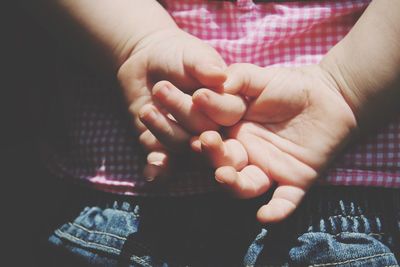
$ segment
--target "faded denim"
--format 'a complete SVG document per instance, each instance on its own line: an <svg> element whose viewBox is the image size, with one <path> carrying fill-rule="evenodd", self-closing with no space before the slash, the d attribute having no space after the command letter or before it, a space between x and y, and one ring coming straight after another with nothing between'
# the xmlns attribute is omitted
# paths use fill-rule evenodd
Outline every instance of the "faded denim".
<svg viewBox="0 0 400 267"><path fill-rule="evenodd" d="M347 188L315 188L294 215L283 223L261 226L255 220L254 216L258 206L266 200L262 198L250 201L232 200L226 197L215 195L169 199L123 199L107 195L95 205L85 207L79 215L56 230L49 240L51 245L51 260L59 266L398 266L398 261L400 240L399 191L394 190Z"/></svg>

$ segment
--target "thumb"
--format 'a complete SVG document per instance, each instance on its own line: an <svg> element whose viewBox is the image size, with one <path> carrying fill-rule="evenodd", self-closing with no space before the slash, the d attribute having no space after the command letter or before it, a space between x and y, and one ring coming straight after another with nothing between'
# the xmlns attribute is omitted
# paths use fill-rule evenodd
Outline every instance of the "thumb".
<svg viewBox="0 0 400 267"><path fill-rule="evenodd" d="M246 101L238 95L224 94L219 94L211 90L207 89L199 89L192 95L192 100L196 107L206 114L209 118L218 124L224 126L231 126L235 124L242 118L246 111Z"/></svg>
<svg viewBox="0 0 400 267"><path fill-rule="evenodd" d="M216 87L221 87L227 77L225 71L226 65L221 56L211 47L206 44L203 45L206 46L202 49L198 49L202 52L194 53L187 53L184 58L185 66L185 71L202 85L205 87L215 88Z"/></svg>
<svg viewBox="0 0 400 267"><path fill-rule="evenodd" d="M288 185L279 185L274 192L271 200L265 205L261 207L257 213L257 218L262 224L269 223L273 223L281 221L285 219L291 215L299 205L305 194L305 189L300 187Z"/></svg>
<svg viewBox="0 0 400 267"><path fill-rule="evenodd" d="M237 63L229 66L226 71L227 73L227 79L224 83L223 87L225 93L236 94L240 94L247 97L251 98L258 97L266 87L270 78L273 76L273 68L263 68L253 64L243 63Z"/></svg>

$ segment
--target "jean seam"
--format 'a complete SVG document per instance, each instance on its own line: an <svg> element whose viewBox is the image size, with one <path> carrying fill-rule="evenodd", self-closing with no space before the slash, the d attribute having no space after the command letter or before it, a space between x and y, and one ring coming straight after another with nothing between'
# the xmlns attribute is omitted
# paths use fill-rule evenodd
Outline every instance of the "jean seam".
<svg viewBox="0 0 400 267"><path fill-rule="evenodd" d="M373 236L381 237L387 234L382 232L380 233L367 233L357 232L353 232L343 231L345 232L341 232L337 234L331 235L332 236L337 237L341 235L342 234L363 234L371 236Z"/></svg>
<svg viewBox="0 0 400 267"><path fill-rule="evenodd" d="M380 215L368 215L370 216L362 215L357 215L353 216L349 215L332 215L334 216L329 216L328 219L342 218L355 219L368 219L366 218L373 216L377 216L377 217Z"/></svg>
<svg viewBox="0 0 400 267"><path fill-rule="evenodd" d="M119 249L111 247L106 245L100 244L93 242L87 241L79 238L67 233L65 233L59 230L56 230L55 233L57 235L61 238L68 239L66 240L72 241L72 240L80 242L88 246L94 246L100 248L105 248L105 249L113 251L113 253L119 255L119 254L121 251Z"/></svg>
<svg viewBox="0 0 400 267"><path fill-rule="evenodd" d="M130 258L131 261L136 262L144 266L145 267L153 267L153 266L145 262L144 260L137 256L133 255Z"/></svg>
<svg viewBox="0 0 400 267"><path fill-rule="evenodd" d="M383 254L379 254L370 256L362 257L354 259L344 261L340 262L335 262L319 264L310 265L311 267L315 267L330 266L341 264L346 264L352 262L366 260L374 258L382 257L391 255L394 256L394 254L392 253L381 253Z"/></svg>
<svg viewBox="0 0 400 267"><path fill-rule="evenodd" d="M68 224L76 227L91 234L99 234L109 236L115 238L116 238L122 241L126 241L127 239L127 238L109 233L105 232L97 231L88 229L81 225L79 225L75 223L70 223ZM135 242L135 244L144 250L148 253L151 254L151 250L141 243Z"/></svg>
<svg viewBox="0 0 400 267"><path fill-rule="evenodd" d="M121 252L119 249L104 245L93 242L86 241L77 237L71 235L67 233L65 233L59 230L56 230L55 233L57 235L61 238L62 238L66 239L70 241L74 240L80 242L89 246L94 246L100 248L104 248L108 250L110 250L117 256L119 256ZM131 261L134 261L146 267L153 267L147 263L142 259L138 256L132 255L130 258ZM106 251L109 252L110 254L110 251Z"/></svg>
<svg viewBox="0 0 400 267"><path fill-rule="evenodd" d="M107 232L97 231L95 230L91 230L81 225L74 223L67 223L71 226L76 227L82 230L91 234L97 234L104 235L112 237L119 239L123 241L124 241L128 240L124 237L113 234Z"/></svg>

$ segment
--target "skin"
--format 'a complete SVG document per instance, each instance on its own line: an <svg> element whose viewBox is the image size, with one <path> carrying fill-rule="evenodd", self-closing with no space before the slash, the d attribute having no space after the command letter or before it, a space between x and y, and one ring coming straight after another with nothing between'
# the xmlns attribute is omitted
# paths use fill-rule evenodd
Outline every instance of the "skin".
<svg viewBox="0 0 400 267"><path fill-rule="evenodd" d="M222 95L207 89L198 90L193 96L193 104L213 119L218 109L219 119L234 125L226 129L224 137L215 131L207 131L202 133L197 141L192 142L193 149L206 155L216 169L215 175L218 182L239 198L249 198L258 196L266 192L274 182L277 186L271 201L260 209L257 216L262 223L280 221L292 213L320 172L349 138L357 125L354 114L328 74L318 66L311 66L300 68L263 68L250 64L234 64L227 69L228 79L225 84L225 91L230 93ZM241 115L238 111L236 116L240 117L239 122L226 120L232 113L231 106L241 106ZM247 104L243 99L247 98Z"/></svg>
<svg viewBox="0 0 400 267"><path fill-rule="evenodd" d="M150 180L168 168L170 153L181 153L188 150L188 143L192 135L198 134L207 129L219 129L219 125L211 120L205 119L205 115L191 108L192 100L190 96L194 90L202 86L207 86L211 88L221 86L227 77L223 71L225 64L216 52L196 38L177 29L154 33L141 40L118 71L118 79L122 87L128 106L129 111L132 115L136 128L139 133L139 140L149 152L147 160L151 166L147 166L144 174ZM174 111L167 112L159 107L164 103L172 101L178 97L181 101L180 108L191 114L191 123L180 123L180 115ZM175 85L180 87L182 91L174 91ZM168 81L157 82L168 78Z"/></svg>
<svg viewBox="0 0 400 267"><path fill-rule="evenodd" d="M321 172L348 141L357 129L364 131L379 120L378 114L389 114L398 108L400 77L400 2L393 0L377 0L373 1L347 36L334 47L318 65L294 69L282 68L261 68L248 64L234 65L225 70L225 64L217 52L194 37L179 30L167 12L155 0L80 0L40 0L39 2L63 14L62 21L54 25L72 24L76 26L75 31L85 34L89 47L102 52L91 56L94 63L103 58L108 62L121 85L132 120L139 134L139 140L149 150L147 174L151 179L167 171L171 151L185 151L190 142L194 150L205 155L216 169L216 180L240 197L252 197L261 194L270 188L272 182L277 184L272 200L260 209L257 216L261 222L276 222L289 216L299 204L305 193ZM224 135L217 131L224 125Z"/></svg>
<svg viewBox="0 0 400 267"><path fill-rule="evenodd" d="M398 114L398 103L400 96L400 2L388 0L373 1L347 36L328 52L319 65L296 68L262 68L249 64L234 64L227 69L228 80L224 83L224 94L219 94L207 89L201 89L192 94L193 105L212 120L226 127L223 135L216 131L205 131L197 138L193 138L191 143L193 150L203 153L216 169L216 180L237 196L245 198L254 197L266 192L274 182L277 186L271 200L260 208L257 214L258 220L263 223L278 222L288 217L297 207L308 189L326 167L357 132L367 132L381 121L380 113L387 118L391 114ZM175 99L175 103L164 103L164 108L168 111L173 109L172 104L179 108L179 99ZM190 120L190 114L182 112L179 121ZM175 109L175 115L180 109Z"/></svg>

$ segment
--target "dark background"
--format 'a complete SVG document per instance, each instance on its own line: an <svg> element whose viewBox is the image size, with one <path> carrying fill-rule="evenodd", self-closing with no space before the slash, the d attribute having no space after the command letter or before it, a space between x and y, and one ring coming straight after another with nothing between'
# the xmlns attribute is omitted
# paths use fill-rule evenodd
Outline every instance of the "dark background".
<svg viewBox="0 0 400 267"><path fill-rule="evenodd" d="M51 210L57 209L57 203L51 201L55 193L47 182L40 169L37 145L39 132L43 130L43 100L49 101L50 93L54 84L54 58L57 45L47 29L37 21L27 9L14 1L5 1L0 10L1 76L0 117L1 124L0 131L0 163L2 207L0 211L2 254L1 266L41 266L40 261L43 239L52 226L49 221Z"/></svg>

